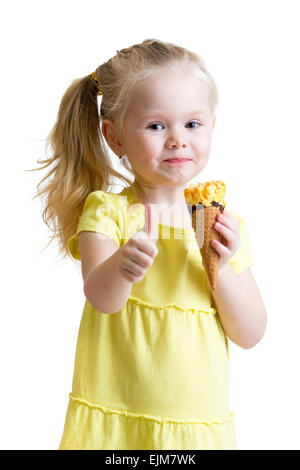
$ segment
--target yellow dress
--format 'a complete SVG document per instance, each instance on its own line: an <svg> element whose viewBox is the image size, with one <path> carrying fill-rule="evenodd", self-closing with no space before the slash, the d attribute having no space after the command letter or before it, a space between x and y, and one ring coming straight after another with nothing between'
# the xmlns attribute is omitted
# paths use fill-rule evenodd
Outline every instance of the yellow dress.
<svg viewBox="0 0 300 470"><path fill-rule="evenodd" d="M86 299L78 335L72 388L59 450L157 450L236 449L234 414L228 410L228 389L229 365L228 342L223 330L202 264L200 252L192 229L172 227L159 223L158 254L142 280L133 284L131 294L125 306L115 314L105 314L95 310ZM69 239L68 246L73 257L80 260L78 233L84 230L102 233L112 238L121 247L135 233L143 227L145 220L144 206L137 201L129 188L118 194L96 191L89 194L86 200L76 233ZM230 260L230 264L238 274L252 264L249 238L245 221L232 211L228 211L238 218L240 225L241 246Z"/></svg>

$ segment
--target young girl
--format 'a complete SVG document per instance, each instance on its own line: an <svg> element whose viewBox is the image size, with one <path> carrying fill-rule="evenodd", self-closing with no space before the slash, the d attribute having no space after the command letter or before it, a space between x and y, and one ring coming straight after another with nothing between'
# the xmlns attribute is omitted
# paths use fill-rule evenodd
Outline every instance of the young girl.
<svg viewBox="0 0 300 470"><path fill-rule="evenodd" d="M183 48L156 40L147 40L120 51L90 74L73 82L62 98L56 123L48 139L53 149L53 157L45 161L47 166L56 160L53 177L44 190L49 195L43 216L57 224L62 252L80 261L86 299L78 336L73 381L60 449L144 449L236 449L233 414L228 408L228 338L243 348L252 348L263 336L266 323L266 310L250 270L252 262L248 233L244 219L231 211L224 211L216 225L224 242L212 244L220 255L217 289L212 292L204 270L184 195L188 182L199 175L208 162L217 102L217 88L200 56ZM133 176L132 181L114 170L106 143ZM118 194L109 191L112 176L120 178L128 185ZM97 95L103 96L98 113Z"/></svg>

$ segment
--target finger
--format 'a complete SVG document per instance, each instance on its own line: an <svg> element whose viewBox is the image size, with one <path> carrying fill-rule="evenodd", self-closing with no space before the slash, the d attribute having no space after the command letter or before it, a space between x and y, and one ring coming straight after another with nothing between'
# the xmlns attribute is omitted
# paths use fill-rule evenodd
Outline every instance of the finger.
<svg viewBox="0 0 300 470"><path fill-rule="evenodd" d="M240 236L239 232L234 232L229 229L223 225L219 223L215 223L214 227L215 229L222 237L221 243L223 242L228 249L231 250L237 249L240 245Z"/></svg>
<svg viewBox="0 0 300 470"><path fill-rule="evenodd" d="M141 281L143 279L144 275L144 274L140 276L136 276L130 272L130 271L125 268L124 269L124 270L126 274L126 279L130 281L131 282L135 283Z"/></svg>
<svg viewBox="0 0 300 470"><path fill-rule="evenodd" d="M213 239L211 243L220 256L227 256L230 254L230 250L219 241L215 239Z"/></svg>
<svg viewBox="0 0 300 470"><path fill-rule="evenodd" d="M225 238L226 242L231 243L233 243L235 239L236 235L231 229L227 228L224 224L217 222L214 225L215 230L216 230Z"/></svg>
<svg viewBox="0 0 300 470"><path fill-rule="evenodd" d="M154 209L153 205L148 203L146 204L145 205L145 223L142 229L141 230L145 232L152 240L156 241L158 237L157 213Z"/></svg>
<svg viewBox="0 0 300 470"><path fill-rule="evenodd" d="M126 266L123 268L125 269L130 273L135 276L140 276L144 274L145 270L145 268L144 268L135 262L132 262L134 261L128 259L127 261L126 259Z"/></svg>
<svg viewBox="0 0 300 470"><path fill-rule="evenodd" d="M144 225L139 231L134 234L132 238L137 239L145 239L148 237L149 229L149 218L151 222L151 207L149 211L147 206L151 205L149 204L145 204L144 207L144 212L145 220Z"/></svg>
<svg viewBox="0 0 300 470"><path fill-rule="evenodd" d="M228 212L224 210L223 212L218 214L217 219L220 222L230 229L234 232L238 231L239 229L239 221L233 216Z"/></svg>

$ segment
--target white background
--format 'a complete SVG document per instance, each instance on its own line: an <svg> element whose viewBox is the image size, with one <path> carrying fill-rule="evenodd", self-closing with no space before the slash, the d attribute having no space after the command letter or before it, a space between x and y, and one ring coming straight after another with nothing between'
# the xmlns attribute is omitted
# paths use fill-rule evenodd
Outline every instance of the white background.
<svg viewBox="0 0 300 470"><path fill-rule="evenodd" d="M0 352L1 360L0 449L57 449L61 438L72 380L76 342L84 301L80 265L67 259L60 261L56 241L43 251L50 239L50 231L42 220L42 200L32 200L37 184L46 172L27 172L23 170L38 167L37 160L45 158L44 141L55 121L61 98L71 81L90 73L119 50L150 37L187 47L201 56L215 79L220 95L210 160L199 180L221 179L227 183L229 207L243 216L248 224L254 261L252 270L268 311L268 324L264 338L252 349L246 351L229 341L231 362L230 383L230 410L235 412L238 449L300 449L299 318L298 294L299 244L299 103L299 1L250 0L145 1L28 1L5 2L1 7L1 144L2 257Z"/></svg>

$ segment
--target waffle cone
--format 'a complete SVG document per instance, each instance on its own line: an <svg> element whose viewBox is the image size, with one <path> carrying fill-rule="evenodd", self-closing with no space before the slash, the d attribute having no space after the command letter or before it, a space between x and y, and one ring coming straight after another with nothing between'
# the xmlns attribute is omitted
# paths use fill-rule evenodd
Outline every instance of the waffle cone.
<svg viewBox="0 0 300 470"><path fill-rule="evenodd" d="M200 252L202 257L202 262L213 292L216 288L217 282L219 255L212 245L211 243L214 238L221 242L222 237L220 233L214 229L214 223L215 225L217 215L221 212L219 207L211 206L209 207L204 207L202 217L197 217L197 225L196 222L196 216L197 210L192 210L192 225L195 232L197 241L200 248ZM201 243L198 242L201 238Z"/></svg>

